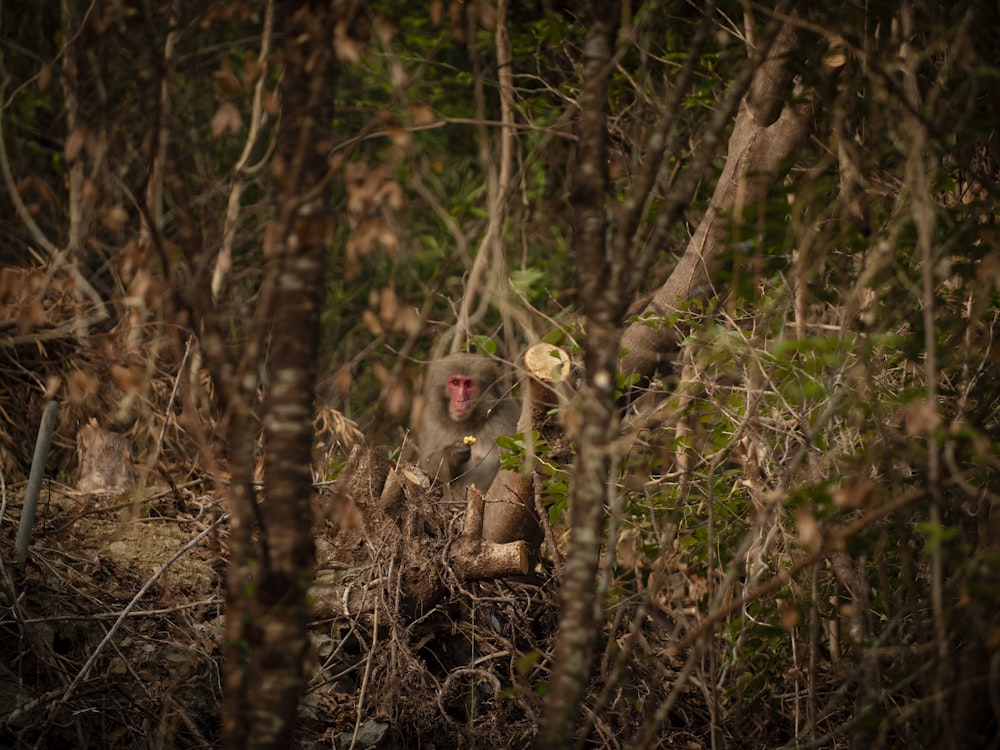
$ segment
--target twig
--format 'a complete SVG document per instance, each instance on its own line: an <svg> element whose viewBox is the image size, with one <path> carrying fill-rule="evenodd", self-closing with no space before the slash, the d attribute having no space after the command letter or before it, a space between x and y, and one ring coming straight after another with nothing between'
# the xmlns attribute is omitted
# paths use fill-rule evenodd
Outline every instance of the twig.
<svg viewBox="0 0 1000 750"><path fill-rule="evenodd" d="M151 451L149 457L146 461L142 479L143 486L147 475L157 463L162 448L166 430L172 413L184 369L190 355L194 341L194 336L190 335L188 339L183 357L177 369L168 403L164 410L164 418L158 438ZM144 496L144 492L136 491L136 498ZM170 477L164 476L169 482Z"/></svg>
<svg viewBox="0 0 1000 750"><path fill-rule="evenodd" d="M708 630L733 612L740 609L770 593L780 589L806 568L813 564L828 552L874 523L899 510L927 496L927 489L917 488L866 513L855 521L836 531L828 533L818 548L772 578L750 590L728 604L708 613L695 629L672 647L671 651L675 653L688 649ZM741 553L737 552L734 559Z"/></svg>
<svg viewBox="0 0 1000 750"><path fill-rule="evenodd" d="M354 750L357 742L364 714L364 704L374 658L376 641L378 637L379 617L381 607L376 604L373 618L371 647L368 654L357 701L357 715L350 746L348 750ZM392 578L392 567L395 563L394 559L390 564L389 578Z"/></svg>
<svg viewBox="0 0 1000 750"><path fill-rule="evenodd" d="M253 102L251 106L251 121L243 150L232 170L232 182L226 211L222 245L218 254L211 281L212 296L218 297L222 286L231 268L232 262L232 249L235 237L241 198L244 186L244 175L249 171L247 166L258 140L262 125L266 122L267 114L263 104L264 87L267 77L262 68L255 86ZM266 2L261 46L258 62L262 67L266 66L270 55L270 44L273 33L274 8L272 0Z"/></svg>
<svg viewBox="0 0 1000 750"><path fill-rule="evenodd" d="M168 615L185 610L222 603L222 597L214 596L210 598L192 602L185 602L174 606L150 610L127 612L127 616L133 618L150 617ZM104 613L84 613L68 615L61 615L22 619L21 624L51 623L61 621L84 621L103 620L122 617L122 613L116 612L106 612Z"/></svg>
<svg viewBox="0 0 1000 750"><path fill-rule="evenodd" d="M7 503L7 487L4 473L0 469L0 524L5 515Z"/></svg>
<svg viewBox="0 0 1000 750"><path fill-rule="evenodd" d="M487 169L488 209L488 224L470 270L458 315L458 319L452 341L451 350L455 351L463 336L468 336L473 317L471 312L474 302L481 296L486 303L488 295L480 295L479 289L483 277L489 268L504 269L503 230L507 217L505 203L511 178L512 164L513 117L511 102L512 81L510 41L506 25L506 0L499 0L495 33L501 110L501 126L499 134L499 159L498 172L494 179L489 179L494 170L492 163L483 163ZM505 284L498 290L501 309L505 308L506 290ZM481 143L481 154L488 155L490 151ZM480 138L486 138L486 134L482 133ZM478 310L484 310L482 303Z"/></svg>
<svg viewBox="0 0 1000 750"><path fill-rule="evenodd" d="M638 742L629 742L629 747L649 748L655 746L655 740L665 720L683 692L683 688L701 657L704 646L704 640L698 640L698 647L691 651L686 662L678 675L665 699L660 703L651 719L644 723L642 737Z"/></svg>
<svg viewBox="0 0 1000 750"><path fill-rule="evenodd" d="M533 491L535 503L535 508L539 523L543 530L553 564L555 580L560 583L564 580L562 567L563 561L562 556L555 539L547 508L542 501L542 492L541 479L536 473L533 477Z"/></svg>

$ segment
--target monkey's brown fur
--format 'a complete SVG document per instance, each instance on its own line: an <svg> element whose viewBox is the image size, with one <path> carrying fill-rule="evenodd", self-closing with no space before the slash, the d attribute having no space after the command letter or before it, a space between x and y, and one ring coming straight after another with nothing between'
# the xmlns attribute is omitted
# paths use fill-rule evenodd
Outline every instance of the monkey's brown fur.
<svg viewBox="0 0 1000 750"><path fill-rule="evenodd" d="M516 400L503 392L502 369L499 362L479 355L454 354L429 364L425 385L425 406L416 432L420 449L419 466L433 478L447 483L454 499L464 500L466 487L471 484L484 493L492 482L499 468L499 449L495 443L497 436L515 434L520 410ZM456 376L478 380L480 388L470 416L460 422L453 419L449 411L448 378ZM471 436L475 438L474 444L468 445L464 439Z"/></svg>

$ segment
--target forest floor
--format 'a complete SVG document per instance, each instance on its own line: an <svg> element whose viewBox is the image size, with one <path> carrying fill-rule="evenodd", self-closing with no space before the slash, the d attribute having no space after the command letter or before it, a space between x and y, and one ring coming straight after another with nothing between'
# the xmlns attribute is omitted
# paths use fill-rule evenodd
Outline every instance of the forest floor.
<svg viewBox="0 0 1000 750"><path fill-rule="evenodd" d="M0 531L3 613L0 623L0 746L14 748L54 747L207 748L218 746L222 687L223 589L227 534L220 501L197 486L149 491L142 501L82 494L52 482L44 486L25 567L19 572L11 565L23 487L5 488ZM387 607L345 616L319 616L311 625L313 647L308 664L309 686L300 706L299 741L302 748L529 747L538 728L557 619L557 592L552 577L535 584L501 581L448 584L449 595L430 611L406 617L399 612L399 592L385 586L380 597ZM639 669L629 665L617 689L604 691L611 666L607 656L595 668L585 719L592 723L593 747L621 747L624 738L642 729L663 688L678 673L667 660ZM363 544L359 535L334 535L320 522L316 539L324 579L370 587L392 569L388 560L365 566L343 563L345 546ZM658 733L657 747L708 748L710 724L701 692L690 686ZM317 492L317 508L324 507L323 490Z"/></svg>

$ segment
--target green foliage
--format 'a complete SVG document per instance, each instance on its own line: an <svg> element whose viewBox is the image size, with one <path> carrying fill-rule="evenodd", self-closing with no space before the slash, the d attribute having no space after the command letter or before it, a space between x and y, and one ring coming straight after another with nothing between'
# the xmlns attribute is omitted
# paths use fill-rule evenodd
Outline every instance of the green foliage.
<svg viewBox="0 0 1000 750"><path fill-rule="evenodd" d="M509 279L512 289L517 295L533 301L538 299L540 295L545 293L545 284L548 278L547 274L540 268L528 268L524 269L514 269L511 273Z"/></svg>
<svg viewBox="0 0 1000 750"><path fill-rule="evenodd" d="M915 530L924 538L925 550L929 556L939 552L950 543L957 539L960 533L960 529L952 526L947 526L927 520L919 522L915 525Z"/></svg>
<svg viewBox="0 0 1000 750"><path fill-rule="evenodd" d="M497 355L497 344L493 339L487 336L474 336L472 339L472 346L470 350L483 355L491 357Z"/></svg>
<svg viewBox="0 0 1000 750"><path fill-rule="evenodd" d="M641 378L640 374L634 373L627 375L620 372L616 374L616 390L615 392L616 398L619 398L640 382Z"/></svg>
<svg viewBox="0 0 1000 750"><path fill-rule="evenodd" d="M570 488L569 469L553 456L551 447L536 429L531 433L532 443L532 456L536 472L541 476L543 502L549 513L549 523L556 525L563 523L568 506ZM502 436L497 438L497 444L501 450L501 468L511 470L523 470L528 454L524 433L519 433L512 436Z"/></svg>
<svg viewBox="0 0 1000 750"><path fill-rule="evenodd" d="M517 660L515 667L518 673L523 677L528 675L542 659L543 655L540 650L534 649L522 654Z"/></svg>

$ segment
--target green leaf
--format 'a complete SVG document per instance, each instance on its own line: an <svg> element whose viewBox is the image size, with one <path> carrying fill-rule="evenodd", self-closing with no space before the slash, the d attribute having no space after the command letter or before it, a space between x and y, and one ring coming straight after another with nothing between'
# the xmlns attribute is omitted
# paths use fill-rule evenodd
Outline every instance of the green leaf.
<svg viewBox="0 0 1000 750"><path fill-rule="evenodd" d="M532 267L521 269L515 269L510 272L509 277L509 282L515 293L526 298L530 298L536 286L539 286L549 277L543 270Z"/></svg>
<svg viewBox="0 0 1000 750"><path fill-rule="evenodd" d="M472 337L472 348L477 352L487 356L495 356L497 351L497 344L490 337L482 335L478 335Z"/></svg>
<svg viewBox="0 0 1000 750"><path fill-rule="evenodd" d="M932 554L939 550L949 542L955 539L959 533L959 529L952 526L946 526L938 522L928 521L919 522L916 526L916 531L924 537L927 552Z"/></svg>
<svg viewBox="0 0 1000 750"><path fill-rule="evenodd" d="M519 675L523 677L528 675L528 674L542 658L542 652L536 648L518 657L515 667Z"/></svg>

